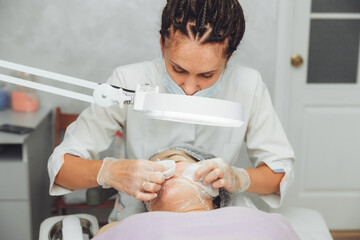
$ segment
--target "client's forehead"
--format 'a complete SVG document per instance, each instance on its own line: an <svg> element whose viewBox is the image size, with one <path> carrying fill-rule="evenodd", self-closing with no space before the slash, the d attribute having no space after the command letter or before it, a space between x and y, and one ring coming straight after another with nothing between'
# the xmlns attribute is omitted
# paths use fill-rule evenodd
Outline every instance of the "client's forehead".
<svg viewBox="0 0 360 240"><path fill-rule="evenodd" d="M179 160L192 162L196 162L196 160L192 157L186 153L180 150L167 150L153 156L150 160L153 161L157 160L155 159L163 160L167 159L172 160Z"/></svg>

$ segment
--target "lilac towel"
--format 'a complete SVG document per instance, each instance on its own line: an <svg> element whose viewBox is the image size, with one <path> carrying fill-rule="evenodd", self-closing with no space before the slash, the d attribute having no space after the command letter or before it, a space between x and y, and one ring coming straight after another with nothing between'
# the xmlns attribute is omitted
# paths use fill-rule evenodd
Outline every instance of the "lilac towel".
<svg viewBox="0 0 360 240"><path fill-rule="evenodd" d="M93 239L96 240L141 240L145 239L150 240L208 240L236 240L240 239L251 240L265 240L270 239L283 240L298 240L299 238L287 220L282 215L274 213L268 213L254 209L243 207L227 207L210 211L185 213L161 212L150 212L138 214L128 217L118 224Z"/></svg>

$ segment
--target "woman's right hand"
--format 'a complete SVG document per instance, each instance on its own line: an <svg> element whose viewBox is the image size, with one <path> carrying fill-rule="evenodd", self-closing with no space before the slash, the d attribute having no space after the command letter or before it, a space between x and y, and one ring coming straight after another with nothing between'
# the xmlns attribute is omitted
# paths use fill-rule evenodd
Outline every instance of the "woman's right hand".
<svg viewBox="0 0 360 240"><path fill-rule="evenodd" d="M97 177L97 182L105 188L112 187L119 191L135 197L136 198L141 201L149 201L157 197L157 192L161 189L161 185L165 180L165 176L161 173L165 170L162 165L158 163L140 159L141 160L113 159L115 158L105 158Z"/></svg>

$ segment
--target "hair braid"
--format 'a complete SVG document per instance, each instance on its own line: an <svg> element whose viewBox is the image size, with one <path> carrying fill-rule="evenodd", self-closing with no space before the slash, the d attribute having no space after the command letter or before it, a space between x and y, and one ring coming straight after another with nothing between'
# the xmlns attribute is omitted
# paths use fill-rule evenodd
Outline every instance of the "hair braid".
<svg viewBox="0 0 360 240"><path fill-rule="evenodd" d="M199 13L198 18L196 22L196 29L198 32L205 28L206 22L207 3L209 1L205 0L205 2L200 11L200 15Z"/></svg>

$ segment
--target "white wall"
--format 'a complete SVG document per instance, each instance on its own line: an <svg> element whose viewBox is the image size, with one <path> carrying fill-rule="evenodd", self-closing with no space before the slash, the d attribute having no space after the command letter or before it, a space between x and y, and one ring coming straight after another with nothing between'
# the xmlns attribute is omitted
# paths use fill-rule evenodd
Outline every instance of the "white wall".
<svg viewBox="0 0 360 240"><path fill-rule="evenodd" d="M120 65L145 60L149 60L160 56L159 35L161 11L166 1L162 0L69 0L65 1L61 0L0 0L0 59L48 70L96 82L104 82L111 74L114 68ZM277 10L278 0L240 0L246 13L247 27L244 40L232 60L259 69L272 94L274 84L277 26ZM61 106L65 112L79 112L89 104L45 93L39 93L41 97L41 104L54 107ZM79 91L87 92L80 88L71 88ZM54 86L63 86L55 82Z"/></svg>

